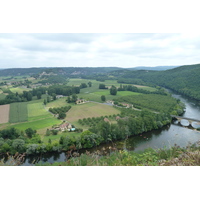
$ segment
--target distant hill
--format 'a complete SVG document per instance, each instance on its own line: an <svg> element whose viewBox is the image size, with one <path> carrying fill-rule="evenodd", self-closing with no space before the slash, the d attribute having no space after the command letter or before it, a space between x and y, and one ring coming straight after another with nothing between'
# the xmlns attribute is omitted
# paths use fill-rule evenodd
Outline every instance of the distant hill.
<svg viewBox="0 0 200 200"><path fill-rule="evenodd" d="M149 67L142 66L138 67L130 68L133 70L149 70L162 71L172 69L180 66L163 66Z"/></svg>
<svg viewBox="0 0 200 200"><path fill-rule="evenodd" d="M87 75L101 73L108 73L112 71L118 70L122 69L118 67L39 67L37 68L16 68L2 69L0 75L1 76L9 76L24 75L28 75L39 74L43 72L49 73L60 74L69 76L70 75Z"/></svg>

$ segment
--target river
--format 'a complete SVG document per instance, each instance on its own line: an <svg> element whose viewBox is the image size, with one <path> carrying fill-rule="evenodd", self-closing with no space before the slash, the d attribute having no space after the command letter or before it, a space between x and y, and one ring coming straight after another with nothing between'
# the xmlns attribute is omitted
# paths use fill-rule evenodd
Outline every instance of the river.
<svg viewBox="0 0 200 200"><path fill-rule="evenodd" d="M141 134L137 136L133 136L124 141L119 141L115 142L117 149L124 149L130 151L142 151L147 148L155 148L153 149L162 148L169 148L172 146L177 145L181 147L185 147L189 144L192 144L200 140L200 132L196 131L192 129L186 128L179 125L174 120L174 122L166 126L159 130L156 130ZM51 153L40 156L41 157L29 156L27 157L22 165L25 166L32 165L32 163L40 161L41 162L51 162L49 163L57 162L66 161L66 155L63 151L62 153ZM198 102L174 93L172 93L172 96L179 99L184 103L186 107L186 112L182 115L185 117L199 119L200 121L200 106L198 106ZM109 153L109 147L113 146L112 142L108 144L103 144L95 148L88 149L89 152L93 152L97 150L106 149ZM85 149L79 152L84 154Z"/></svg>

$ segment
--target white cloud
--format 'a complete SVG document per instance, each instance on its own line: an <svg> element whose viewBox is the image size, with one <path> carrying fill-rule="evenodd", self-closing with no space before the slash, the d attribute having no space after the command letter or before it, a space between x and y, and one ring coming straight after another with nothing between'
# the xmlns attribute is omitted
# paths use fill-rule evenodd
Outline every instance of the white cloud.
<svg viewBox="0 0 200 200"><path fill-rule="evenodd" d="M200 34L195 33L191 34L153 33L123 33L99 33L101 34L89 33L70 33L52 34L48 33L32 34L19 34L4 34L0 34L0 68L10 67L14 67L53 66L78 66L82 67L87 66L115 66L124 67L147 66L170 65L181 65L199 63L200 43Z"/></svg>

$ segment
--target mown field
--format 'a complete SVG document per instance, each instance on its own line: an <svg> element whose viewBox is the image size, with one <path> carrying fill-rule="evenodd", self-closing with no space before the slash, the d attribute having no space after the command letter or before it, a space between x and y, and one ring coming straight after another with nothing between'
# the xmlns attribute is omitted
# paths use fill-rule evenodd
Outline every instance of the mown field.
<svg viewBox="0 0 200 200"><path fill-rule="evenodd" d="M21 102L17 103L11 103L10 106L9 121L11 123L23 122L28 120L28 116L27 103L25 102Z"/></svg>
<svg viewBox="0 0 200 200"><path fill-rule="evenodd" d="M104 116L108 115L119 114L120 112L119 110L111 106L105 105L106 104L94 103L84 103L86 104L77 105L73 107L68 111L67 115L66 120L72 123L76 122L79 119L87 118Z"/></svg>

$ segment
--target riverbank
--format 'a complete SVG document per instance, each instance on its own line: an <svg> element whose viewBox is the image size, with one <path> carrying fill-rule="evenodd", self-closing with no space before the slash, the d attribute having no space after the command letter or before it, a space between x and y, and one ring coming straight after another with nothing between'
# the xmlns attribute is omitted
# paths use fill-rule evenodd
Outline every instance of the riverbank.
<svg viewBox="0 0 200 200"><path fill-rule="evenodd" d="M184 148L182 148L176 145L169 149L163 148L155 150L156 149L149 148L139 152L130 152L123 150L112 149L110 146L110 153L106 149L102 149L102 151L97 151L92 153L88 152L80 155L76 152L73 153L71 158L66 161L62 162L57 162L51 163L47 162L43 163L40 162L32 165L39 166L200 166L200 140L194 144L188 146ZM4 163L3 161L0 161L0 166L20 166L23 162L23 154L19 154L14 156L10 156L8 162Z"/></svg>

